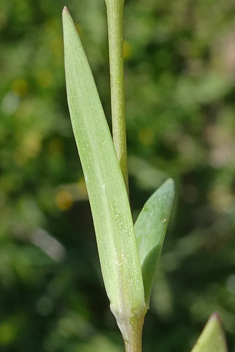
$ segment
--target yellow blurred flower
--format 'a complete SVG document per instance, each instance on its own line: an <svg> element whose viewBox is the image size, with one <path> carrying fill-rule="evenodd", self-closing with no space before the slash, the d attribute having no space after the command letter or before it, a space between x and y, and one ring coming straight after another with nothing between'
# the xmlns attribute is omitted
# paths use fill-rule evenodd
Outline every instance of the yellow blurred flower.
<svg viewBox="0 0 235 352"><path fill-rule="evenodd" d="M59 209L64 211L70 209L73 203L72 195L68 191L62 190L56 194L55 200L57 205L57 206Z"/></svg>

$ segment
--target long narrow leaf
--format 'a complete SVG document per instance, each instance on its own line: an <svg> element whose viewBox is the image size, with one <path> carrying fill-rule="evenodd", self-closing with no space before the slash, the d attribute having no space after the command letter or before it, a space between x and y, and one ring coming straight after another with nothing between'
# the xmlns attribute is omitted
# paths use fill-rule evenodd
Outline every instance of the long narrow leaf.
<svg viewBox="0 0 235 352"><path fill-rule="evenodd" d="M223 330L221 326L220 319L217 313L214 313L210 318L207 323L198 340L196 344L191 352L227 352L227 348Z"/></svg>
<svg viewBox="0 0 235 352"><path fill-rule="evenodd" d="M118 321L120 327L123 323L123 319L130 319L135 314L141 314L145 309L143 284L129 203L124 182L114 148L111 136L91 71L80 40L73 22L68 10L64 7L63 14L63 21L65 56L65 66L68 102L75 137L84 173L90 201L97 240L102 272L107 293L111 303L111 308Z"/></svg>
<svg viewBox="0 0 235 352"><path fill-rule="evenodd" d="M144 206L135 224L135 232L139 256L142 270L143 282L144 282L145 298L146 304L148 304L155 275L157 263L160 255L164 239L172 208L175 194L173 179L168 179L148 200Z"/></svg>

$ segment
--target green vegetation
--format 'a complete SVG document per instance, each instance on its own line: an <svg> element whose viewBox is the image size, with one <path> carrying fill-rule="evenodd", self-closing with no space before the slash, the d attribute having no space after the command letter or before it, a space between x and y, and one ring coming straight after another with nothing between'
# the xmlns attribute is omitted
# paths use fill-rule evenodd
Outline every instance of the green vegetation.
<svg viewBox="0 0 235 352"><path fill-rule="evenodd" d="M234 202L234 124L234 5L232 1L212 1L192 3L180 0L175 3L146 1L125 2L124 41L127 130L130 179L130 199L135 219L149 196L169 176L177 181L178 197L171 225L165 242L158 276L144 330L144 351L190 351L208 317L215 310L219 312L225 328L230 350L234 349L235 312L234 299L235 284L234 273ZM89 206L69 120L65 98L61 25L61 10L64 4L50 0L37 2L15 1L2 1L0 9L1 44L0 57L0 93L1 97L0 142L1 175L0 180L0 279L1 283L0 302L0 339L1 351L13 352L24 351L123 351L114 319L110 313L99 270ZM93 71L106 115L110 118L108 58L105 7L103 1L88 0L80 3L70 0L66 4L73 14Z"/></svg>
<svg viewBox="0 0 235 352"><path fill-rule="evenodd" d="M142 352L142 328L150 297L150 292L153 285L156 269L161 250L175 195L173 181L169 180L164 183L147 202L136 221L135 230L132 219L128 196L126 167L123 162L127 156L126 150L121 147L126 139L125 130L125 119L119 105L123 106L123 86L119 88L119 83L123 81L123 68L116 69L116 65L109 64L113 85L111 81L111 96L114 103L112 111L112 119L116 128L116 138L112 139L102 106L90 68L75 26L66 6L63 11L63 24L66 82L69 108L75 137L86 182L94 223L102 272L106 289L110 302L110 307L116 319L124 340L126 352ZM117 0L110 14L109 1L107 1L109 24L109 36L114 38L123 36L119 29L120 25L115 26L117 21L122 22L122 17L119 5L123 6L122 1ZM110 44L110 59L121 56L120 47ZM122 66L122 58L119 65ZM124 152L119 154L120 149ZM120 16L115 15L116 11Z"/></svg>
<svg viewBox="0 0 235 352"><path fill-rule="evenodd" d="M210 318L203 331L201 335L193 349L192 352L218 352L227 351L223 330L221 329L221 325L217 313L214 313Z"/></svg>

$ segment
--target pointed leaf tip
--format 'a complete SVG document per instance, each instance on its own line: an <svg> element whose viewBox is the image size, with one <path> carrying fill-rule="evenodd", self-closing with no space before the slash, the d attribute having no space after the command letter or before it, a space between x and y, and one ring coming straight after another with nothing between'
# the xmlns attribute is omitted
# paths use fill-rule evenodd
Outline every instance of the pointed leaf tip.
<svg viewBox="0 0 235 352"><path fill-rule="evenodd" d="M220 324L221 322L221 320L219 314L216 312L215 312L210 316L209 321L212 320L217 320Z"/></svg>
<svg viewBox="0 0 235 352"><path fill-rule="evenodd" d="M64 5L62 12L62 14L69 13L68 8L65 6Z"/></svg>
<svg viewBox="0 0 235 352"><path fill-rule="evenodd" d="M227 352L227 349L226 342L224 334L219 315L216 312L212 314L207 323L198 340L196 344L191 352Z"/></svg>

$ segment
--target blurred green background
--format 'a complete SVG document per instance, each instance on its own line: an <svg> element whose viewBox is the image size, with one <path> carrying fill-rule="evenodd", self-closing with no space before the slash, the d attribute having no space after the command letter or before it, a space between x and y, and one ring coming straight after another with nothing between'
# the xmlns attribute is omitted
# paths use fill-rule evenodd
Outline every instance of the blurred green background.
<svg viewBox="0 0 235 352"><path fill-rule="evenodd" d="M100 271L90 210L80 164L71 128L66 100L63 59L61 12L63 6L67 5L75 21L93 70L107 117L110 122L110 99L106 17L104 0L24 0L1 0L0 7L0 251L0 352L123 352L122 342L105 293ZM164 246L160 267L144 330L144 352L189 352L210 314L215 311L219 312L225 329L230 351L235 351L235 155L235 0L125 0L125 36L124 47L126 80L127 122L131 201L134 219L152 192L169 176L175 178L177 190L176 203Z"/></svg>

